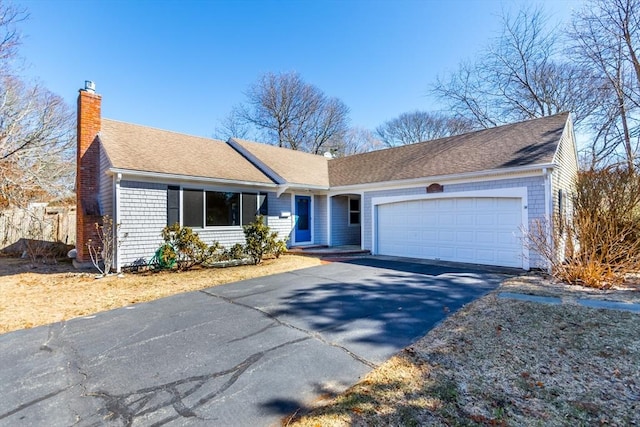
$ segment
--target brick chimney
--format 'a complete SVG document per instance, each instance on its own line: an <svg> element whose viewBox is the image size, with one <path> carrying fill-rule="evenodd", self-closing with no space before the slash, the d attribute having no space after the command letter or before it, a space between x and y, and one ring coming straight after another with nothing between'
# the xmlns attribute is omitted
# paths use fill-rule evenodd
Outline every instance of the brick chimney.
<svg viewBox="0 0 640 427"><path fill-rule="evenodd" d="M100 161L98 140L97 136L101 128L101 96L95 93L95 86L93 82L86 80L84 89L79 90L77 105L77 160L76 183L77 218L76 223L76 248L77 252L76 261L80 263L90 262L90 256L86 245L89 239L96 241L95 223L101 221L101 214L98 200Z"/></svg>

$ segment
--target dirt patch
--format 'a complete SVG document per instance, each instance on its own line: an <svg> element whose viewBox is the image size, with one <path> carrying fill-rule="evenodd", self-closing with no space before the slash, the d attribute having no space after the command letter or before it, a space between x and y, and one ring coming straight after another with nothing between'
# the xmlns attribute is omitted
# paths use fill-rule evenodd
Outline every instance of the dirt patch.
<svg viewBox="0 0 640 427"><path fill-rule="evenodd" d="M149 301L179 293L198 290L226 283L300 269L320 265L320 260L312 257L292 255L287 255L276 259L266 260L258 266L242 266L217 269L202 269L184 272L166 272L139 274L127 274L122 277L114 276L98 279L94 273L79 273L68 263L32 266L28 261L14 258L0 257L0 333L38 326L142 302Z"/></svg>
<svg viewBox="0 0 640 427"><path fill-rule="evenodd" d="M373 371L359 383L324 406L289 424L298 426L335 425L514 425L638 425L640 420L640 315L624 311L592 309L572 304L570 298L589 298L635 301L639 293L629 290L599 292L554 284L535 276L508 280L500 289L463 308L417 342ZM561 297L564 304L552 305L498 298L498 292L521 292Z"/></svg>

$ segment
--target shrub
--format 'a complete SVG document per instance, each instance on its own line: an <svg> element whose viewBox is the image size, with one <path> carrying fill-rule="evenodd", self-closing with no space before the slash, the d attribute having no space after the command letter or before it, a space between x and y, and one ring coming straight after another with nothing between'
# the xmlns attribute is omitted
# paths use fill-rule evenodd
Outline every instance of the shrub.
<svg viewBox="0 0 640 427"><path fill-rule="evenodd" d="M230 260L235 260L244 258L246 254L245 253L245 249L243 245L239 243L236 243L225 251L225 253L226 257Z"/></svg>
<svg viewBox="0 0 640 427"><path fill-rule="evenodd" d="M259 264L265 255L272 254L278 257L286 251L286 242L278 239L278 232L272 232L268 226L264 222L263 216L259 215L254 222L243 227L246 242L245 247L246 254L253 260L254 264Z"/></svg>
<svg viewBox="0 0 640 427"><path fill-rule="evenodd" d="M111 272L113 265L115 248L120 245L122 241L119 236L120 224L114 224L113 219L108 215L103 215L101 223L94 223L98 242L95 242L91 239L86 243L90 256L92 262L101 274L105 276Z"/></svg>
<svg viewBox="0 0 640 427"><path fill-rule="evenodd" d="M593 170L580 172L576 181L575 194L572 198L573 212L566 218L555 217L552 224L536 223L529 237L530 246L542 255L550 263L552 275L566 282L590 287L605 288L624 282L627 273L640 271L640 175L618 167L611 167L600 170ZM558 253L559 248L553 244L564 240L566 244L563 253ZM547 232L548 226L552 226L553 241L549 240Z"/></svg>
<svg viewBox="0 0 640 427"><path fill-rule="evenodd" d="M175 224L164 228L162 232L162 237L164 241L162 255L163 259L159 259L160 262L169 265L175 264L179 270L187 270L206 261L211 254L209 248L191 228L187 227L181 227L177 222Z"/></svg>

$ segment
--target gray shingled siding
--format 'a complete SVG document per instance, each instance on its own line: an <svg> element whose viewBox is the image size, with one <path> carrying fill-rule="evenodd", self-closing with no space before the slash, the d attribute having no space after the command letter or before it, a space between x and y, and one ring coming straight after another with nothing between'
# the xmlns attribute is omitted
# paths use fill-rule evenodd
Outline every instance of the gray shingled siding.
<svg viewBox="0 0 640 427"><path fill-rule="evenodd" d="M267 225L274 231L278 232L280 238L282 239L286 238L289 246L291 243L291 235L293 227L293 216L285 217L281 217L282 212L287 212L291 213L291 194L287 193L283 194L278 198L275 193L271 192L268 195L268 210Z"/></svg>
<svg viewBox="0 0 640 427"><path fill-rule="evenodd" d="M99 184L99 204L102 215L110 215L113 219L113 175L107 175L106 172L110 167L111 165L104 149L100 145L100 161Z"/></svg>
<svg viewBox="0 0 640 427"><path fill-rule="evenodd" d="M162 242L161 231L166 226L167 212L167 185L162 184L127 181L122 180L120 184L120 213L119 222L121 226L121 234L127 233L127 237L123 241L120 248L120 265L125 266L135 263L148 262L152 257Z"/></svg>
<svg viewBox="0 0 640 427"><path fill-rule="evenodd" d="M227 227L218 227L215 229L210 228L206 229L193 229L207 245L211 245L216 241L227 249L237 243L244 244L245 242L244 232L241 226L229 226Z"/></svg>
<svg viewBox="0 0 640 427"><path fill-rule="evenodd" d="M543 219L545 215L544 196L545 192L544 187L544 179L541 175L535 177L517 178L456 184L444 184L444 193L451 193L469 191L487 190L505 188L527 187L528 202L529 226L531 230L533 221L537 219ZM366 192L362 204L362 218L364 230L364 248L372 250L371 215L371 199L375 197L383 197L409 195L418 195L425 194L425 186L414 188ZM531 268L544 268L544 264L540 256L536 253L532 251L529 260Z"/></svg>
<svg viewBox="0 0 640 427"><path fill-rule="evenodd" d="M324 245L328 244L327 233L327 195L315 195L313 200L314 206L314 211L312 219L314 228L313 243L315 244Z"/></svg>
<svg viewBox="0 0 640 427"><path fill-rule="evenodd" d="M359 225L349 225L349 196L332 196L331 215L331 246L350 245L360 245L361 229Z"/></svg>

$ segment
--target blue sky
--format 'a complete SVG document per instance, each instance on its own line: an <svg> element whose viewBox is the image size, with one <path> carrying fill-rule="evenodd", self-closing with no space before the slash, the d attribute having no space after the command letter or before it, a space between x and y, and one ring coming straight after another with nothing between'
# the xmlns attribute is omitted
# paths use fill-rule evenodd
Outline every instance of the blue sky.
<svg viewBox="0 0 640 427"><path fill-rule="evenodd" d="M219 120L225 117L232 107L244 100L244 91L264 72L299 72L306 82L316 85L328 95L338 97L350 108L351 125L371 129L401 113L417 109L434 110L438 108L427 92L437 77L455 69L459 62L473 57L499 30L501 9L514 10L529 2L518 0L435 0L256 1L119 1L19 0L15 2L29 9L30 19L20 27L25 37L21 52L27 63L26 75L38 79L49 89L62 96L75 108L77 93L86 80L93 80L102 97L104 117L202 136L211 136ZM572 9L581 7L582 0L549 0L540 2L556 21L568 20Z"/></svg>

